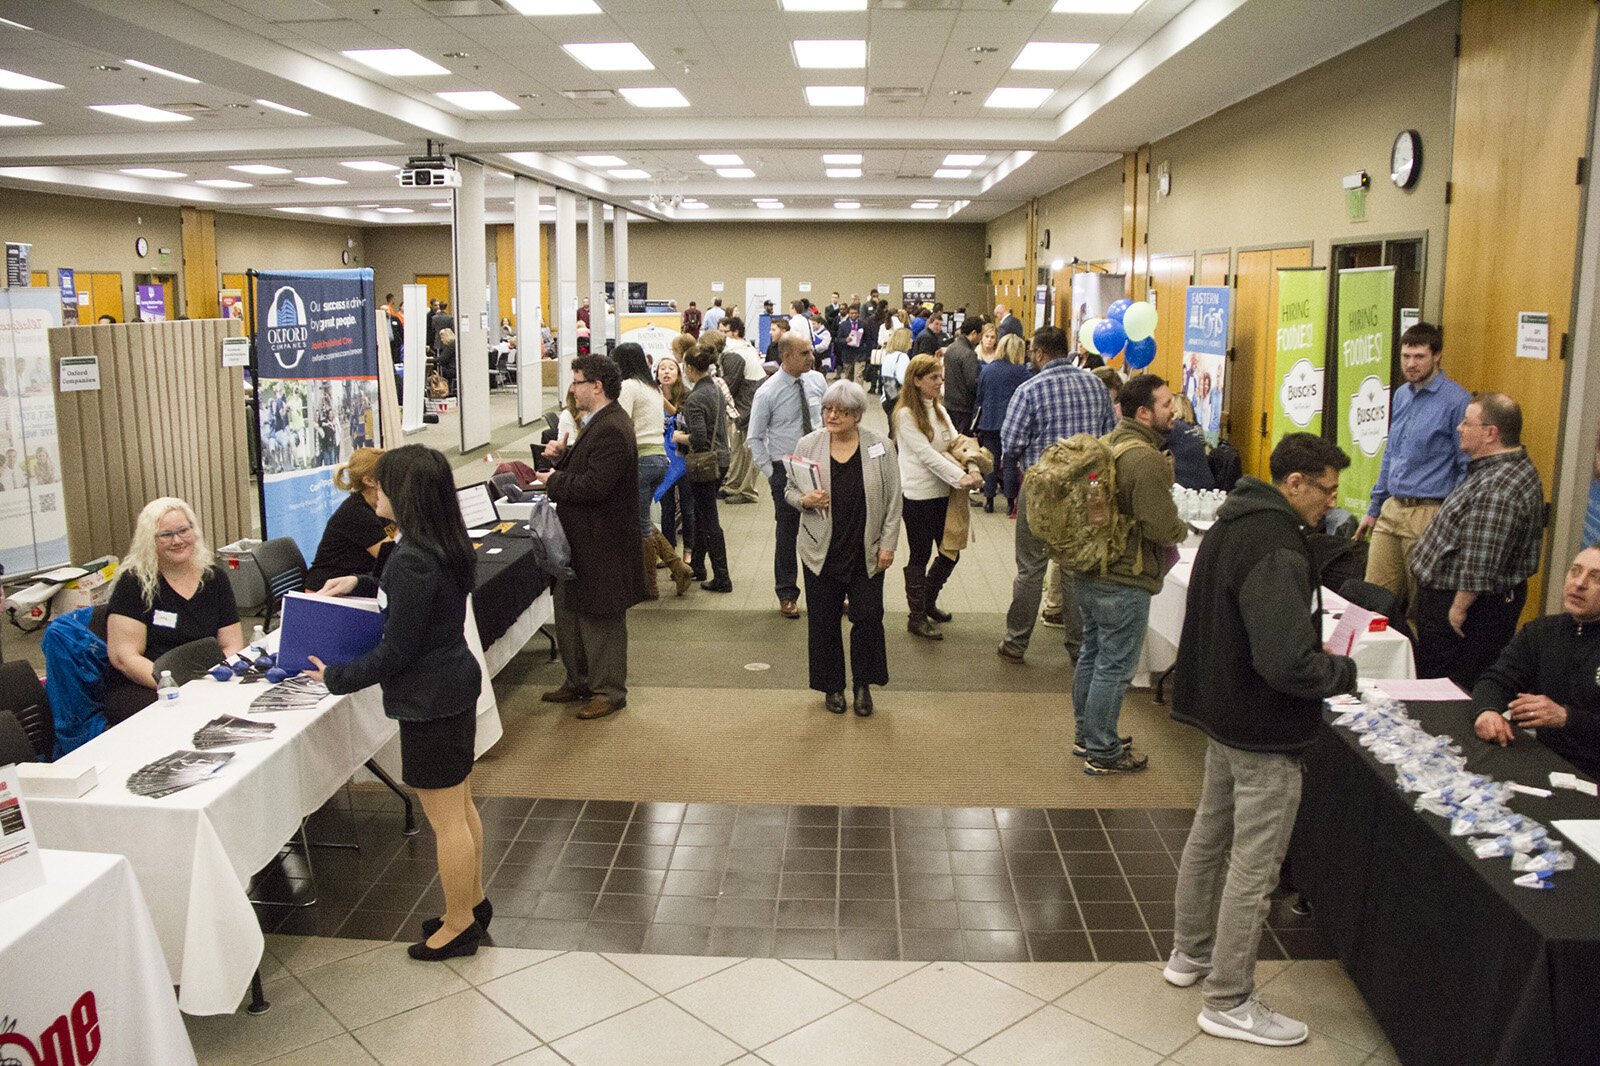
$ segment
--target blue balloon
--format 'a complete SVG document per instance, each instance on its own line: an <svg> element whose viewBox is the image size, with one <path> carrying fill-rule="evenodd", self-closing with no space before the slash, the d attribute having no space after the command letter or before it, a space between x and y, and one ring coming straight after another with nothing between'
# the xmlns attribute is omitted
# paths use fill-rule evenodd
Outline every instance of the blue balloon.
<svg viewBox="0 0 1600 1066"><path fill-rule="evenodd" d="M1108 308L1104 317L1109 320L1115 321L1120 325L1126 312L1132 305L1133 301L1125 298L1116 300Z"/></svg>
<svg viewBox="0 0 1600 1066"><path fill-rule="evenodd" d="M1134 369L1143 369L1152 363L1156 355L1156 342L1153 336L1134 341L1128 341L1124 355L1128 366Z"/></svg>
<svg viewBox="0 0 1600 1066"><path fill-rule="evenodd" d="M1127 343L1126 333L1121 323L1107 318L1096 327L1094 333L1095 348L1106 359L1112 358L1122 351Z"/></svg>

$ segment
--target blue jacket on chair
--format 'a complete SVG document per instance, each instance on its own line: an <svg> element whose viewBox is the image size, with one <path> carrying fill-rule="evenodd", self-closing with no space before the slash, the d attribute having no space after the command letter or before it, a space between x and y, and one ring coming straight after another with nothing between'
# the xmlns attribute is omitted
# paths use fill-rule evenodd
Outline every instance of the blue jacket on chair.
<svg viewBox="0 0 1600 1066"><path fill-rule="evenodd" d="M110 669L106 643L90 631L89 622L93 608L84 607L57 618L46 629L42 642L46 666L46 690L50 703L55 730L54 757L58 759L103 732L107 726L102 709L105 670Z"/></svg>

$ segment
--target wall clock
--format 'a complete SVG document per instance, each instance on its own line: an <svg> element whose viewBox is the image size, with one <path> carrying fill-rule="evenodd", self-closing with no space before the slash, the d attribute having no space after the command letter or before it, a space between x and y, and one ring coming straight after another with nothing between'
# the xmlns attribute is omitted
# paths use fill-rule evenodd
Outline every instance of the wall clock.
<svg viewBox="0 0 1600 1066"><path fill-rule="evenodd" d="M1404 130L1396 137L1391 150L1391 180L1399 189L1408 189L1414 186L1419 178L1422 161L1422 146L1419 133L1414 130Z"/></svg>

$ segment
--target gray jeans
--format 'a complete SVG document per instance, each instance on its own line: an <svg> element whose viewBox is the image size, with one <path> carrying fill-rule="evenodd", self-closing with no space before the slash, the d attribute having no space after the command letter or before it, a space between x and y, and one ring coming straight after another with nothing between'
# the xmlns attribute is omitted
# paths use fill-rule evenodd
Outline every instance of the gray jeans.
<svg viewBox="0 0 1600 1066"><path fill-rule="evenodd" d="M1252 996L1258 943L1291 836L1301 796L1302 766L1297 755L1243 751L1208 739L1201 799L1182 857L1175 900L1175 948L1192 959L1211 959L1212 970L1203 987L1205 1006L1222 1012L1240 1006Z"/></svg>
<svg viewBox="0 0 1600 1066"><path fill-rule="evenodd" d="M1033 535L1027 523L1025 494L1018 496L1018 510L1015 533L1015 558L1017 571L1013 587L1013 598L1006 617L1005 643L1018 651L1026 651L1038 619L1049 555L1048 545ZM1061 606L1064 626L1064 643L1070 653L1076 655L1082 644L1082 623L1078 608L1073 574L1063 571Z"/></svg>

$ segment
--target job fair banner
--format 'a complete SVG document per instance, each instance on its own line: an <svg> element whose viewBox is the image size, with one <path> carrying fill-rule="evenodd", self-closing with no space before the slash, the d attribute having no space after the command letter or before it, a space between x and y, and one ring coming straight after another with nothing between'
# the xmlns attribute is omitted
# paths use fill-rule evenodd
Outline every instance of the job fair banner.
<svg viewBox="0 0 1600 1066"><path fill-rule="evenodd" d="M60 566L70 562L61 479L55 404L47 331L60 325L60 296L57 290L41 287L0 291L0 563L9 575Z"/></svg>
<svg viewBox="0 0 1600 1066"><path fill-rule="evenodd" d="M1197 422L1211 444L1216 444L1220 436L1220 418L1225 405L1224 377L1231 305L1231 290L1225 286L1189 286L1186 293L1183 345L1183 392L1194 406Z"/></svg>
<svg viewBox="0 0 1600 1066"><path fill-rule="evenodd" d="M1278 272L1278 302L1275 315L1275 398L1273 409L1271 439L1274 446L1285 434L1302 431L1321 435L1326 351L1326 268L1281 268Z"/></svg>
<svg viewBox="0 0 1600 1066"><path fill-rule="evenodd" d="M1340 476L1340 506L1357 515L1365 514L1379 472L1389 424L1391 371L1395 336L1395 267L1344 269L1338 273L1336 332L1337 443L1352 463Z"/></svg>
<svg viewBox="0 0 1600 1066"><path fill-rule="evenodd" d="M262 483L262 521L264 538L292 537L308 562L313 559L327 521L345 496L332 485L332 471L358 447L375 446L379 432L377 327L371 269L255 274L257 298L253 328Z"/></svg>

